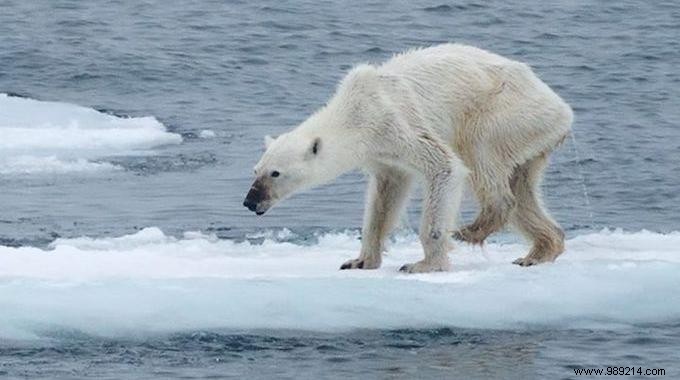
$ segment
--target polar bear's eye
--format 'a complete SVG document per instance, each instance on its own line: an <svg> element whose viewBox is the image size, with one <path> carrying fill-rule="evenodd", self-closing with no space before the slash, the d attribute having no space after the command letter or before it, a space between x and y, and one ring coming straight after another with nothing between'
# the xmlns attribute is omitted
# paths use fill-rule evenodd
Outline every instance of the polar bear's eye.
<svg viewBox="0 0 680 380"><path fill-rule="evenodd" d="M312 146L312 152L314 155L318 154L318 152L320 148L321 143L321 139L320 138L316 138L313 143Z"/></svg>
<svg viewBox="0 0 680 380"><path fill-rule="evenodd" d="M272 171L271 174L272 177L279 177L280 175L281 174L277 171Z"/></svg>

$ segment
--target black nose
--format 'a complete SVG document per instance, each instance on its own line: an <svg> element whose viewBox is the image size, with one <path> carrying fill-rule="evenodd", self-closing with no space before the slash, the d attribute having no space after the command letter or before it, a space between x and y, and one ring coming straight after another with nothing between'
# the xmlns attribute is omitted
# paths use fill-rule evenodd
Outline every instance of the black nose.
<svg viewBox="0 0 680 380"><path fill-rule="evenodd" d="M248 199L246 199L243 204L243 205L251 211L256 211L257 205L258 204Z"/></svg>

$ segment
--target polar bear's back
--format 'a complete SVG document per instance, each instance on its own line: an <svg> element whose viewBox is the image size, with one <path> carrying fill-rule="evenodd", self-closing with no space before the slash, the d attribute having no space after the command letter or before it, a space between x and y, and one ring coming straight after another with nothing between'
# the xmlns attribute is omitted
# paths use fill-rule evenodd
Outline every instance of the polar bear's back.
<svg viewBox="0 0 680 380"><path fill-rule="evenodd" d="M423 48L412 49L396 55L380 66L380 69L396 74L408 74L431 69L441 64L452 65L462 69L470 68L480 64L495 65L509 65L517 62L504 57L479 48L467 45L449 43Z"/></svg>
<svg viewBox="0 0 680 380"><path fill-rule="evenodd" d="M381 73L398 77L413 85L413 89L428 97L434 96L444 101L454 101L456 106L471 101L477 101L491 94L500 94L499 86L507 87L525 96L539 95L559 100L558 96L536 76L528 65L475 47L459 44L444 44L431 47L411 50L395 56L376 69ZM510 95L507 90L504 95Z"/></svg>
<svg viewBox="0 0 680 380"><path fill-rule="evenodd" d="M513 157L512 160L520 162L563 139L570 129L573 115L570 108L555 92L536 76L528 65L475 47L458 44L445 44L409 51L394 57L377 68L379 73L400 78L408 90L409 102L417 103L421 115L440 136L455 147L465 141L484 139L488 145L502 146L511 141L533 141L525 147L516 146L506 148L524 157Z"/></svg>

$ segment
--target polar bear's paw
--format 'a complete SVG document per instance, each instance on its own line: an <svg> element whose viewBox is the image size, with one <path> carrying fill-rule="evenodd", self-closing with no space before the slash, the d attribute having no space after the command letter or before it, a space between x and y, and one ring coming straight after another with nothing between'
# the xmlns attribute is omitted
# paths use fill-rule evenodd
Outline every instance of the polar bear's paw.
<svg viewBox="0 0 680 380"><path fill-rule="evenodd" d="M514 264L524 267L532 266L544 263L552 262L556 259L557 255L544 255L542 256L529 254L531 255L514 260L513 263Z"/></svg>
<svg viewBox="0 0 680 380"><path fill-rule="evenodd" d="M523 257L515 260L511 263L524 267L531 266L541 263L539 261L533 258L529 257Z"/></svg>
<svg viewBox="0 0 680 380"><path fill-rule="evenodd" d="M400 272L409 273L416 273L439 272L450 271L450 266L447 260L442 260L436 261L426 260L422 260L415 263L406 264L402 266L399 270Z"/></svg>
<svg viewBox="0 0 680 380"><path fill-rule="evenodd" d="M462 228L460 230L453 233L453 238L457 240L469 243L475 245L482 245L489 234L485 231L479 228L474 225L470 225Z"/></svg>
<svg viewBox="0 0 680 380"><path fill-rule="evenodd" d="M353 259L347 261L341 265L340 270L353 269L376 269L380 267L380 261L374 259L366 258L358 258L357 259Z"/></svg>

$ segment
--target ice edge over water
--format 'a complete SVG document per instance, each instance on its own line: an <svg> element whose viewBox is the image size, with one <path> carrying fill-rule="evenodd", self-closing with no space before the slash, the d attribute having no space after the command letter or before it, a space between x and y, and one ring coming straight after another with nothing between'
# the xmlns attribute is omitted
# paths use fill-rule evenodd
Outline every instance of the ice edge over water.
<svg viewBox="0 0 680 380"><path fill-rule="evenodd" d="M138 233L114 238L57 239L47 250L32 247L0 248L0 338L37 337L45 330L68 329L103 335L121 335L180 331L190 329L293 329L332 331L360 328L382 328L450 326L480 328L523 328L535 326L612 328L639 323L676 322L680 320L680 272L680 233L661 234L647 231L628 233L607 230L578 236L567 241L567 253L553 264L522 269L509 263L526 252L527 247L520 244L489 244L483 249L461 246L452 253L453 271L446 273L411 275L397 273L399 265L420 259L421 249L416 237L403 238L393 244L381 269L372 271L338 271L339 264L357 254L361 242L351 233L321 235L318 244L307 246L266 240L261 245L223 240L197 232L187 233L180 239L168 236L156 228L147 228Z"/></svg>
<svg viewBox="0 0 680 380"><path fill-rule="evenodd" d="M163 124L153 117L119 117L100 112L90 108L66 103L42 101L12 96L0 93L0 133L4 136L0 140L0 175L107 171L121 168L108 162L100 162L107 157L132 154L148 154L148 150L164 145L178 144L183 141L180 135L168 132Z"/></svg>

